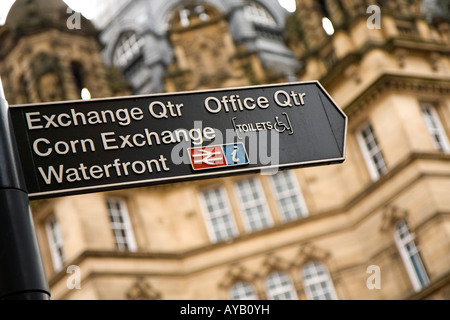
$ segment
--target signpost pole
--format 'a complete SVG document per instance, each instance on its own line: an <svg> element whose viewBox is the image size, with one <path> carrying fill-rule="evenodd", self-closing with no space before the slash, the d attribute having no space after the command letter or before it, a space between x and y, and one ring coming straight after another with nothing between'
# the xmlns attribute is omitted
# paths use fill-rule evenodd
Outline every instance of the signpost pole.
<svg viewBox="0 0 450 320"><path fill-rule="evenodd" d="M0 78L0 300L50 300L49 288L31 215L28 196L16 149L15 141L12 137L12 128L8 111L8 107Z"/></svg>

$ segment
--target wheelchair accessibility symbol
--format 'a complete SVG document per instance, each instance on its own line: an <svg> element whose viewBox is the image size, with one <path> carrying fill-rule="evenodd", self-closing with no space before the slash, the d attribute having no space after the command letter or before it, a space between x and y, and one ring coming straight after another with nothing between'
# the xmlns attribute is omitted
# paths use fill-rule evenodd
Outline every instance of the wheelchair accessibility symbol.
<svg viewBox="0 0 450 320"><path fill-rule="evenodd" d="M249 158L243 143L236 143L234 144L227 144L218 146L214 146L194 148L189 148L188 150L192 167L195 170L202 170L226 167L245 165L249 164Z"/></svg>

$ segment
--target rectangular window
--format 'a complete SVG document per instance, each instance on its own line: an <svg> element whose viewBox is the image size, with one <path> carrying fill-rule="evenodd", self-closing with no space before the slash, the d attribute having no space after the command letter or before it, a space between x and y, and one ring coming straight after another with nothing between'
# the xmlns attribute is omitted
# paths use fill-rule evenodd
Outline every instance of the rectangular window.
<svg viewBox="0 0 450 320"><path fill-rule="evenodd" d="M211 241L215 243L221 241L227 240L236 236L238 233L232 211L230 208L228 199L226 192L223 188L213 188L215 189L206 190L201 193L201 201L208 231Z"/></svg>
<svg viewBox="0 0 450 320"><path fill-rule="evenodd" d="M357 135L357 138L370 173L372 180L376 181L383 175L387 172L387 167L380 147L371 124L369 123L361 128Z"/></svg>
<svg viewBox="0 0 450 320"><path fill-rule="evenodd" d="M427 128L433 140L433 142L436 148L437 149L445 153L450 153L450 144L449 142L443 126L440 120L437 112L435 106L431 103L423 102L420 104L423 117Z"/></svg>
<svg viewBox="0 0 450 320"><path fill-rule="evenodd" d="M293 171L282 171L271 177L273 193L278 204L282 219L284 222L295 220L307 216L308 212L302 195Z"/></svg>
<svg viewBox="0 0 450 320"><path fill-rule="evenodd" d="M395 241L408 273L415 291L419 291L423 288L429 285L430 281L425 268L418 248L415 243L415 237L413 233L410 233L408 226L405 220L401 220L397 222L395 227L394 236Z"/></svg>
<svg viewBox="0 0 450 320"><path fill-rule="evenodd" d="M60 230L59 225L55 217L56 216L51 216L46 223L46 229L53 265L55 271L60 271L62 268L65 260L65 256L63 248L63 239Z"/></svg>
<svg viewBox="0 0 450 320"><path fill-rule="evenodd" d="M120 198L107 198L107 204L108 212L110 220L110 225L114 235L116 245L119 250L137 251L137 248L132 228L130 221L126 204L124 200Z"/></svg>
<svg viewBox="0 0 450 320"><path fill-rule="evenodd" d="M236 191L239 201L241 210L243 214L245 227L248 232L251 232L259 230L272 226L273 223L267 204L261 184L255 177L247 180L243 180L236 183Z"/></svg>

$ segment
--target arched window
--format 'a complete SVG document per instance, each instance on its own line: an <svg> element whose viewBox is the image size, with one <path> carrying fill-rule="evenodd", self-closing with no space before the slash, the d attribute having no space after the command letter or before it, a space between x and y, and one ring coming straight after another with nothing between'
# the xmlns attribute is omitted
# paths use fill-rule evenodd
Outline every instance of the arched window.
<svg viewBox="0 0 450 320"><path fill-rule="evenodd" d="M246 282L239 282L232 286L232 287L229 292L230 299L233 300L257 300L258 298L253 286Z"/></svg>
<svg viewBox="0 0 450 320"><path fill-rule="evenodd" d="M276 21L275 20L271 14L265 8L259 4L253 1L249 1L247 5L244 10L245 16L249 21L255 24L261 25L269 27L276 27L277 25Z"/></svg>
<svg viewBox="0 0 450 320"><path fill-rule="evenodd" d="M337 300L337 296L335 292L334 287L327 269L324 265L318 262L310 262L303 267L301 272L303 281L304 288L308 299L313 300Z"/></svg>
<svg viewBox="0 0 450 320"><path fill-rule="evenodd" d="M267 296L269 300L297 300L297 295L294 286L289 276L282 272L275 272L270 274L266 280L266 284Z"/></svg>
<svg viewBox="0 0 450 320"><path fill-rule="evenodd" d="M255 1L248 1L244 9L244 13L246 20L252 23L255 30L259 37L272 41L283 41L282 32L277 23L275 19L269 11L264 7L260 4Z"/></svg>
<svg viewBox="0 0 450 320"><path fill-rule="evenodd" d="M133 31L128 31L123 34L119 39L114 52L113 62L115 66L121 68L122 70L128 67L139 58L142 56L142 49L144 45L144 40L140 37Z"/></svg>
<svg viewBox="0 0 450 320"><path fill-rule="evenodd" d="M414 242L415 236L410 233L408 226L405 220L400 220L395 227L394 233L394 237L396 244L401 256L415 291L420 291L424 287L426 287L429 283L429 279L424 266L418 249Z"/></svg>

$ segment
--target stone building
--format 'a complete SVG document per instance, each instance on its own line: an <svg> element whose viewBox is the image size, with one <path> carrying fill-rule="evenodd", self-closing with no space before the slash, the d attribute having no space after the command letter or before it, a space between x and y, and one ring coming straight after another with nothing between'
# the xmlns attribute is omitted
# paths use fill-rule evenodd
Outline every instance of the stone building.
<svg viewBox="0 0 450 320"><path fill-rule="evenodd" d="M132 85L134 94L144 94L157 92L230 87L271 82L292 78L299 67L299 63L283 41L283 34L286 11L275 1L246 2L241 0L231 1L182 1L174 0L166 1L158 0L150 2L123 0L110 5L107 1L100 5L99 19L93 21L102 30L101 39L105 46L103 53L106 64L115 66L123 72L126 78Z"/></svg>
<svg viewBox="0 0 450 320"><path fill-rule="evenodd" d="M14 6L0 37L17 36L0 55L0 72L10 104L78 98L79 89L86 87L97 97L113 95L105 72L111 65L122 71L135 94L241 86L297 80L319 80L349 118L344 164L283 171L275 175L248 175L57 198L33 202L32 209L53 299L160 299L164 300L231 299L450 299L450 201L448 195L450 188L450 75L449 46L450 26L446 2L406 1L326 0L322 1L297 0L297 12L289 15L274 1L120 1L120 9L96 22L103 49L88 30L68 31L66 25L47 25L30 33L21 33L14 20L37 1L18 1ZM81 66L85 76L81 86L76 66ZM60 8L56 1L51 8Z"/></svg>
<svg viewBox="0 0 450 320"><path fill-rule="evenodd" d="M0 30L0 38L2 45L0 49L1 68L4 85L10 104L21 104L33 102L43 102L80 99L82 89L89 89L93 98L115 95L115 91L122 93L128 92L128 87L121 83L121 76L113 76L115 72L105 67L100 52L101 46L98 40L98 32L92 24L80 15L76 18L84 28L80 29L71 26L69 18L73 12L61 1L17 1L12 8L8 16L7 22ZM110 81L106 79L115 79Z"/></svg>

